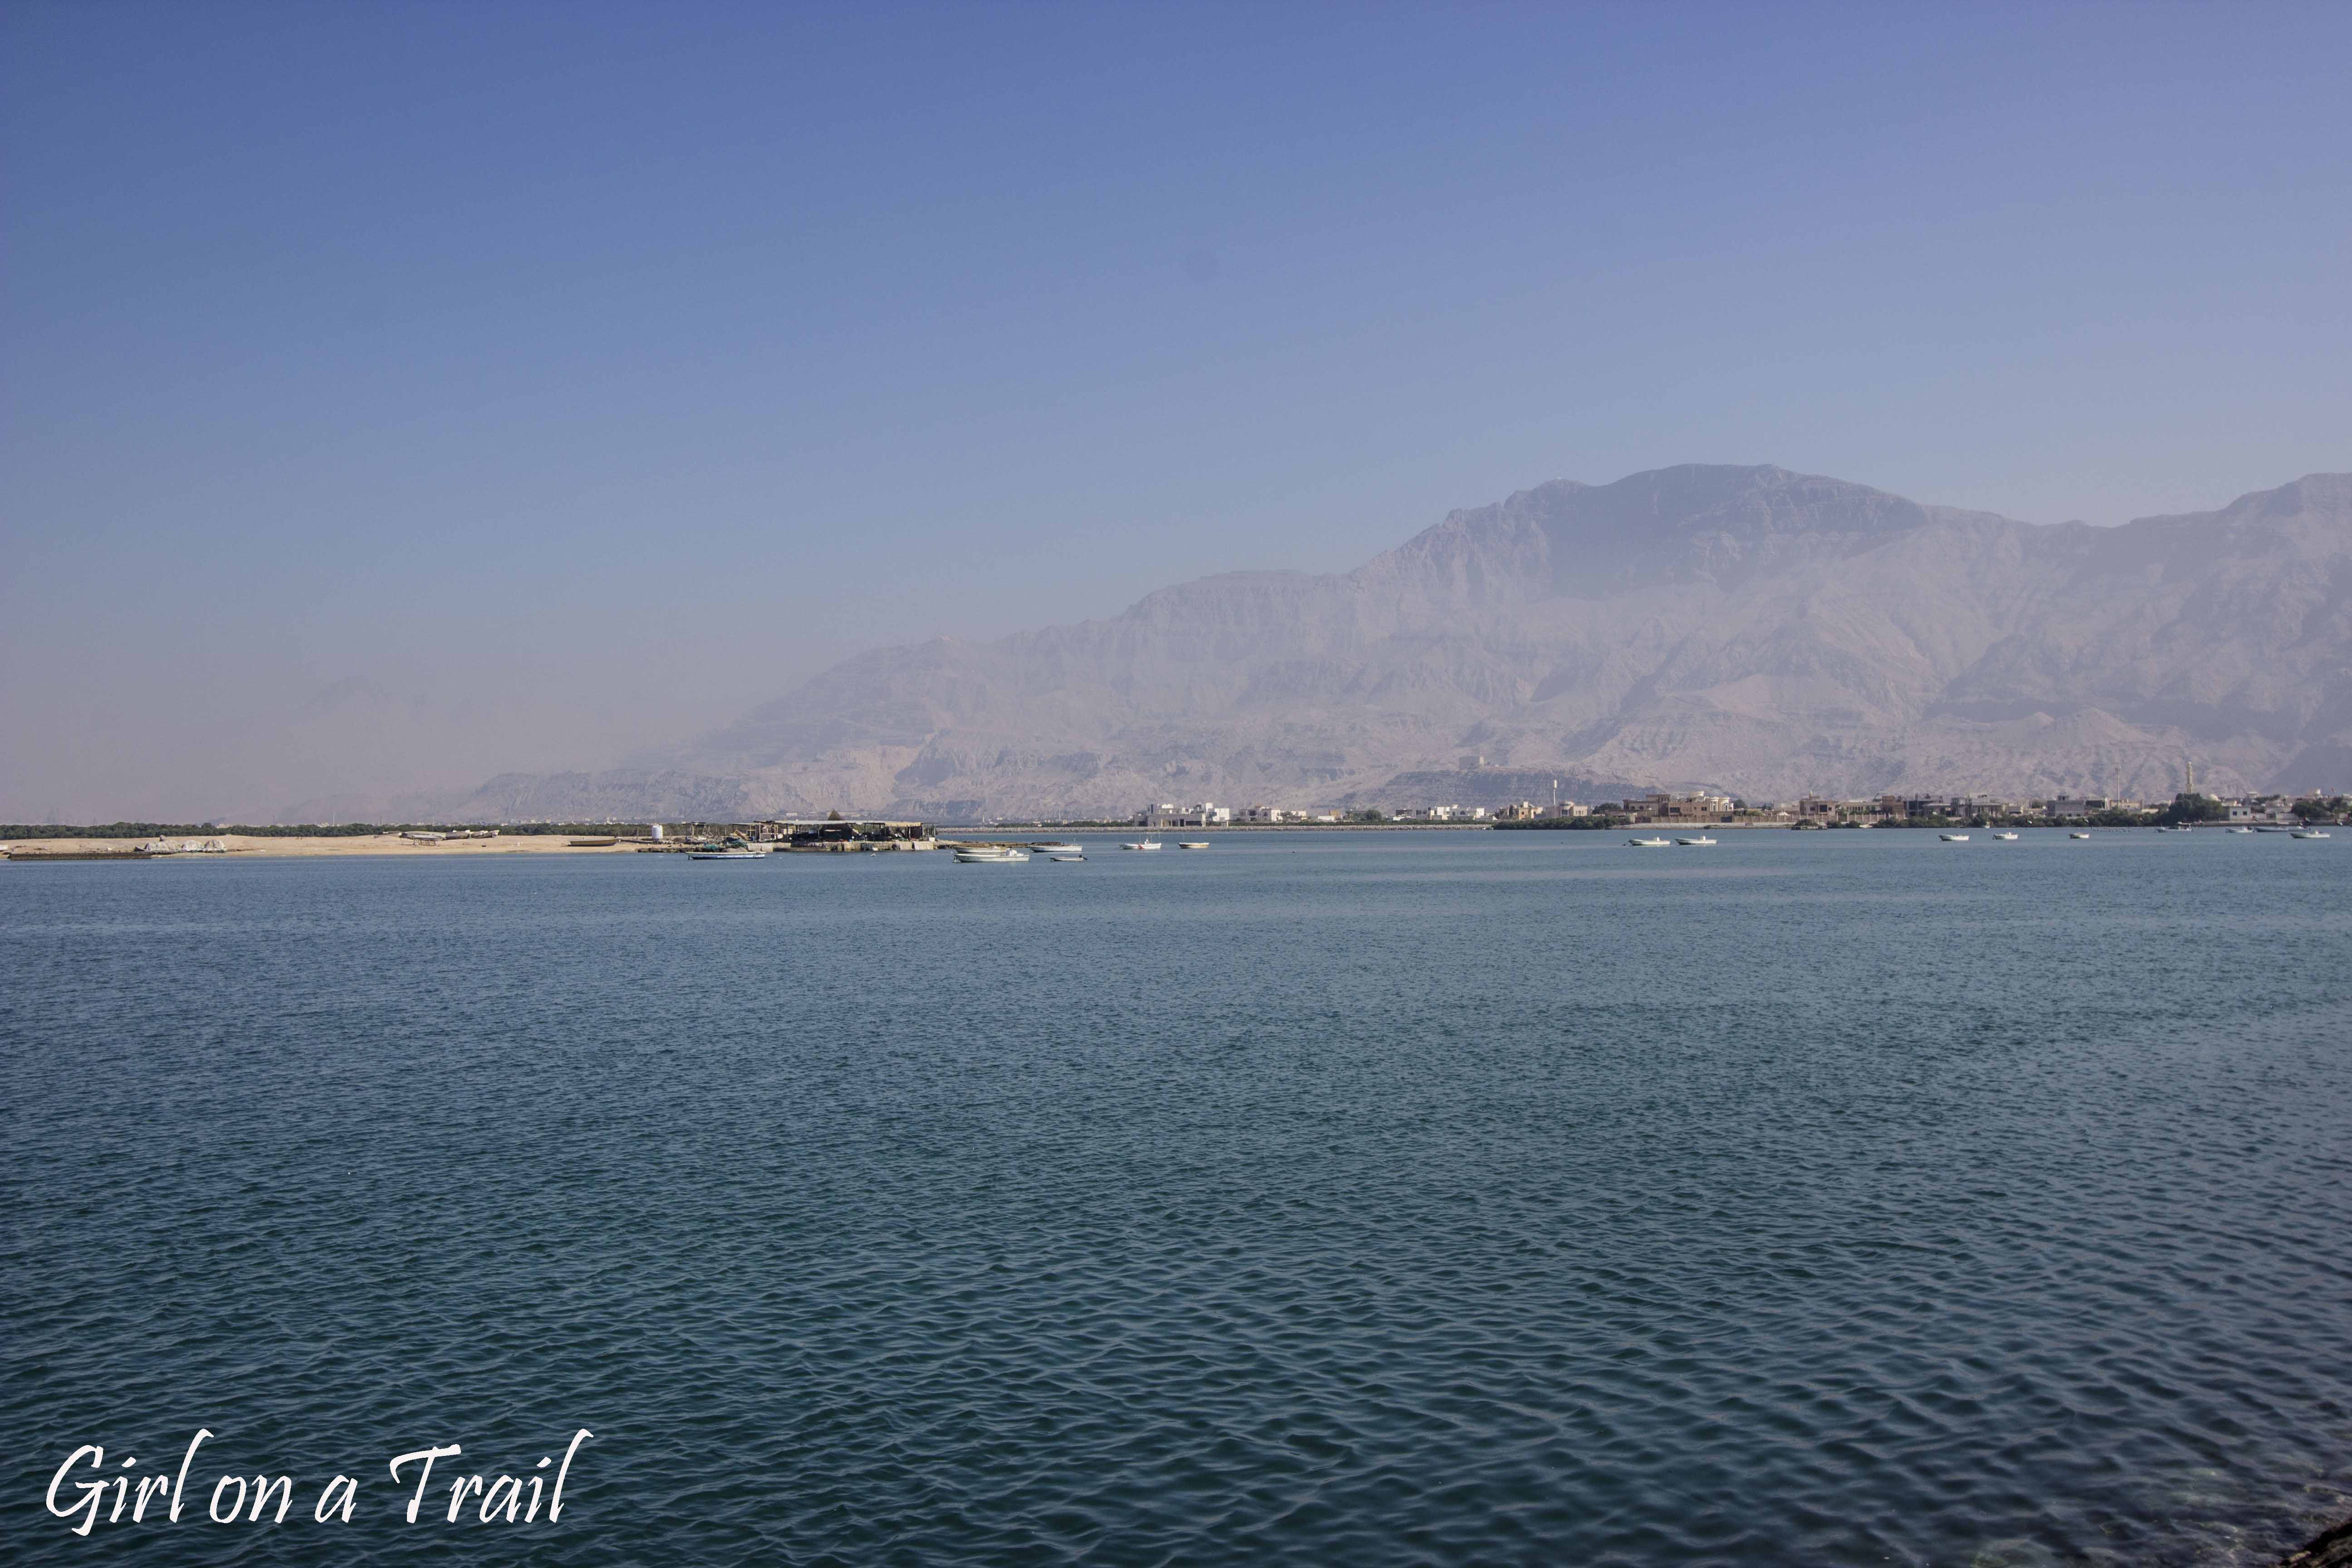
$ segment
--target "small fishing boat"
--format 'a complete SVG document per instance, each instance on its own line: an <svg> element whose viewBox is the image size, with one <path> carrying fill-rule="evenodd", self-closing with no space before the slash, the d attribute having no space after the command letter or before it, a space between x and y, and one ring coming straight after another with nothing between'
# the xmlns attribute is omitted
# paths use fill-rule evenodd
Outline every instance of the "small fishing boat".
<svg viewBox="0 0 2352 1568"><path fill-rule="evenodd" d="M742 837L731 835L718 843L699 845L689 851L689 858L696 860L752 860L765 858L768 851L754 847Z"/></svg>
<svg viewBox="0 0 2352 1568"><path fill-rule="evenodd" d="M2013 842L2019 840L2019 836L2015 831L1996 831L1991 835L1992 838L1999 841Z"/></svg>
<svg viewBox="0 0 2352 1568"><path fill-rule="evenodd" d="M1033 852L1055 856L1068 854L1084 855L1083 845L1063 841L1033 842L1029 847Z"/></svg>
<svg viewBox="0 0 2352 1568"><path fill-rule="evenodd" d="M1966 833L1940 833L1939 837L1940 841L1949 843L1962 843L1969 841L1969 835Z"/></svg>
<svg viewBox="0 0 2352 1568"><path fill-rule="evenodd" d="M2298 839L2327 839L2331 837L2326 831L2314 828L2303 830L2294 831L2290 837Z"/></svg>
<svg viewBox="0 0 2352 1568"><path fill-rule="evenodd" d="M1010 847L977 845L959 847L954 853L954 862L960 864L1026 863L1030 858L1028 852Z"/></svg>
<svg viewBox="0 0 2352 1568"><path fill-rule="evenodd" d="M1628 839L1628 847L1671 847L1671 840L1662 837L1635 837Z"/></svg>
<svg viewBox="0 0 2352 1568"><path fill-rule="evenodd" d="M1162 847L1160 842L1147 838L1140 841L1122 843L1121 848L1126 850L1152 851L1160 850Z"/></svg>
<svg viewBox="0 0 2352 1568"><path fill-rule="evenodd" d="M1696 837L1677 837L1675 841L1677 845L1686 847L1714 846L1717 841L1711 837L1701 835Z"/></svg>
<svg viewBox="0 0 2352 1568"><path fill-rule="evenodd" d="M1086 858L1082 852L1056 852L1049 854L1049 858L1052 862L1064 864L1076 863L1083 863Z"/></svg>
<svg viewBox="0 0 2352 1568"><path fill-rule="evenodd" d="M1205 850L1211 847L1209 841L1178 841L1177 847L1181 850Z"/></svg>
<svg viewBox="0 0 2352 1568"><path fill-rule="evenodd" d="M2228 831L2232 834L2252 835L2253 828L2247 826L2241 826L2230 827Z"/></svg>
<svg viewBox="0 0 2352 1568"><path fill-rule="evenodd" d="M2093 837L2089 831L2072 831L2069 836L2071 839L2083 840L2088 840Z"/></svg>

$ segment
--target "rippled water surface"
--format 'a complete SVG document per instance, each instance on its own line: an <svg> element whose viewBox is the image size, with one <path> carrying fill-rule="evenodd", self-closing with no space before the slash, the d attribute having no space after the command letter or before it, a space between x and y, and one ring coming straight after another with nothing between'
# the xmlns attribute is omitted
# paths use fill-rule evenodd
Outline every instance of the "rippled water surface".
<svg viewBox="0 0 2352 1568"><path fill-rule="evenodd" d="M0 867L5 1542L16 1561L675 1563L2221 1563L2265 1561L2323 1515L2352 1509L2352 843L2202 835L1940 845L1931 834L1726 834L1717 848L1637 853L1606 834L1230 835L1207 852L971 868L932 854L713 864L642 856ZM384 1462L398 1451L461 1442L460 1472L521 1474L588 1426L558 1525L443 1523L444 1486L412 1526ZM79 1443L170 1470L196 1427L209 1427L178 1525L100 1523L85 1542L40 1506L53 1469ZM201 1499L227 1470L295 1476L296 1509L279 1527L205 1523ZM362 1480L353 1523L312 1523L317 1488L338 1470Z"/></svg>

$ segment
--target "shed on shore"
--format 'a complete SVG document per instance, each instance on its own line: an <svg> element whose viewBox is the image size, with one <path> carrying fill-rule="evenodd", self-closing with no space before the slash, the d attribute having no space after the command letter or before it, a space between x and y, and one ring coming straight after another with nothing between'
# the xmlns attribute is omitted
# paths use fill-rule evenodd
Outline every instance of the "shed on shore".
<svg viewBox="0 0 2352 1568"><path fill-rule="evenodd" d="M793 851L859 852L936 849L936 830L929 825L917 822L874 819L858 820L772 819L756 824L760 836Z"/></svg>

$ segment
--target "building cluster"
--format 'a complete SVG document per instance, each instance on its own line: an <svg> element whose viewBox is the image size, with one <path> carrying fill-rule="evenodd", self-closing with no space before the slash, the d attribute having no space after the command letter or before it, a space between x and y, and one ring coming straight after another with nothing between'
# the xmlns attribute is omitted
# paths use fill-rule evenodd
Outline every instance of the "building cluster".
<svg viewBox="0 0 2352 1568"><path fill-rule="evenodd" d="M1874 797L1833 798L1808 795L1788 803L1752 801L1708 794L1679 795L1654 793L1587 807L1565 803L1556 809L1562 815L1593 813L1627 818L1635 823L1706 823L1718 825L1896 824L1911 821L1945 822L2035 819L2073 823L2112 816L2138 816L2162 809L2161 804L2116 797L2065 795L2024 799L1990 794L1888 794ZM2213 801L2214 820L2237 825L2288 825L2297 820L2296 805L2328 798L2325 791L2304 795L2258 795ZM2179 800L2200 799L2184 791Z"/></svg>
<svg viewBox="0 0 2352 1568"><path fill-rule="evenodd" d="M1156 829L1238 825L1252 826L1338 824L1351 820L1351 814L1333 807L1295 808L1263 805L1237 808L1205 802L1181 806L1170 803L1156 804L1139 811L1134 819L1137 825ZM1380 814L1382 820L1402 823L1469 823L1493 820L1497 816L1485 807L1449 804L1404 808Z"/></svg>
<svg viewBox="0 0 2352 1568"><path fill-rule="evenodd" d="M1490 812L1487 807L1438 805L1373 814L1330 808L1301 809L1260 805L1236 809L1207 801L1182 806L1167 802L1146 807L1133 820L1151 828L1333 824L1370 818L1395 823L1523 823L1598 816L1640 824L1701 826L1849 826L1958 822L1977 820L2077 822L2147 815L2163 805L2114 797L2067 795L2025 800L1990 794L1886 794L1873 797L1835 798L1808 795L1788 802L1758 801L1705 791L1686 794L1655 791L1600 803L1558 800L1547 805L1522 800ZM2236 825L2289 824L2297 820L2296 806L2330 798L2324 790L2302 795L2260 795L2213 801L2211 819ZM2204 799L2184 790L2179 800Z"/></svg>
<svg viewBox="0 0 2352 1568"><path fill-rule="evenodd" d="M1173 803L1160 803L1145 808L1137 817L1138 824L1147 827L1168 828L1232 825L1236 819L1236 812L1229 806L1220 806L1212 802L1202 802L1192 805L1181 807ZM1255 820L1244 813L1241 820Z"/></svg>
<svg viewBox="0 0 2352 1568"><path fill-rule="evenodd" d="M1143 808L1134 819L1139 826L1160 828L1241 825L1256 826L1288 824L1335 824L1345 820L1345 815L1336 809L1311 808L1306 809L1257 806L1238 809L1207 801L1185 806L1164 802Z"/></svg>

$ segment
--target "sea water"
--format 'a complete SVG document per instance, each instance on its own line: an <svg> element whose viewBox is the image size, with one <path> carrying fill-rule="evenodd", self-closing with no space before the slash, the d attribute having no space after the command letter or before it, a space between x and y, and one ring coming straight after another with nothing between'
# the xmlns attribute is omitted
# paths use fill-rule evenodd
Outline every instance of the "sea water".
<svg viewBox="0 0 2352 1568"><path fill-rule="evenodd" d="M2028 833L2015 845L1877 833L1719 833L1716 847L1636 851L1604 833L1226 834L1207 852L1120 853L1099 834L1086 865L957 866L943 853L698 863L670 855L0 866L5 1540L14 1560L53 1563L2147 1564L2261 1563L2352 1500L2352 869L2345 844L2263 836ZM168 1472L203 1428L181 1521L55 1518L43 1490L79 1444ZM583 1428L559 1521L442 1518L448 1475L545 1477ZM211 1523L204 1499L227 1474L295 1479L287 1522ZM452 1444L415 1524L387 1458ZM354 1479L352 1520L312 1518L323 1481Z"/></svg>

